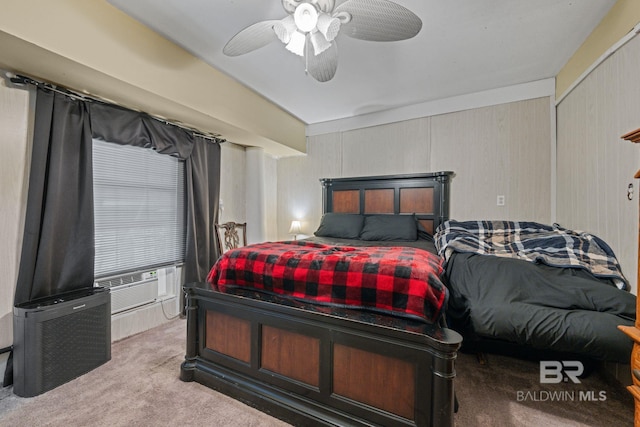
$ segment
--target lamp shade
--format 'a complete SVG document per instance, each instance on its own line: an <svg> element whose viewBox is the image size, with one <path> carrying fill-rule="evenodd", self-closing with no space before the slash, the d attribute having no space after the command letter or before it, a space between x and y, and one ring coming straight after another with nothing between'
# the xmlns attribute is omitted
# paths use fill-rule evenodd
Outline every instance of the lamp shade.
<svg viewBox="0 0 640 427"><path fill-rule="evenodd" d="M304 56L304 51L306 40L306 36L298 31L294 31L291 35L289 43L286 45L286 49L299 56Z"/></svg>
<svg viewBox="0 0 640 427"><path fill-rule="evenodd" d="M314 49L314 53L316 56L320 54L330 47L331 47L331 43L325 39L325 37L318 31L311 33L310 38L312 45Z"/></svg>
<svg viewBox="0 0 640 427"><path fill-rule="evenodd" d="M318 18L317 27L318 31L320 31L327 41L331 42L337 35L339 31L341 24L340 20L332 17L328 14L321 14Z"/></svg>
<svg viewBox="0 0 640 427"><path fill-rule="evenodd" d="M301 232L301 225L300 221L296 220L295 220L291 222L291 225L289 230L289 234L300 234Z"/></svg>
<svg viewBox="0 0 640 427"><path fill-rule="evenodd" d="M297 29L294 19L290 14L288 16L275 24L274 24L273 28L276 34L280 41L286 44L290 42L292 35Z"/></svg>

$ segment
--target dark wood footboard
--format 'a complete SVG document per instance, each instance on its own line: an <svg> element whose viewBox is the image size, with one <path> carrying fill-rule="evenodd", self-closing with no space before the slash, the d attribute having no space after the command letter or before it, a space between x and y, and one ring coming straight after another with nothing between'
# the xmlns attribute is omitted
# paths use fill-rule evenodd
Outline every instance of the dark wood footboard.
<svg viewBox="0 0 640 427"><path fill-rule="evenodd" d="M187 308L187 343L185 360L181 367L181 380L201 383L295 425L386 426L453 426L455 361L462 337L450 329L353 310L331 309L324 307L308 309L300 303L279 303L212 291L207 283L185 285Z"/></svg>

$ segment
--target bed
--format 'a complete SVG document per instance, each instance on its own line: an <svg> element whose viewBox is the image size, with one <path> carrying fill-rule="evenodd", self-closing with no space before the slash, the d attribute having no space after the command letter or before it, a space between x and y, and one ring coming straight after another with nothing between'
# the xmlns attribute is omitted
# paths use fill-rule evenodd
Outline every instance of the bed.
<svg viewBox="0 0 640 427"><path fill-rule="evenodd" d="M421 174L332 179L323 179L323 219L316 238L293 242L275 242L267 247L256 246L221 257L210 273L211 283L191 283L184 286L187 308L187 348L180 376L182 380L199 382L295 425L388 426L453 426L455 360L463 338L441 322L449 293L438 278L443 265L429 237L448 217L450 171ZM287 291L274 291L271 279L265 280L252 265L267 262L289 267L291 260L282 261L282 255L295 250L305 252L292 258L300 260L316 251L327 253L338 260L329 278L314 271L314 258L305 265L305 278L311 275L319 280L301 290L292 285ZM379 227L367 228L369 241L347 235L351 226L341 228L346 235L332 233L347 218L385 226L390 221L413 220L416 241L377 240ZM356 268L363 256L383 259L392 252L398 252L398 268L384 276L387 264L367 262ZM432 263L430 270L424 273L427 292L415 292L412 282L422 276L422 267ZM364 291L373 277L385 286L395 286L382 292ZM353 281L358 278L363 289L356 297L342 284ZM394 292L398 284L409 287L406 293ZM373 246L374 254L367 253L364 246ZM246 266L241 274L237 268L240 263ZM322 265L330 263L328 254ZM324 286L329 292L317 291Z"/></svg>
<svg viewBox="0 0 640 427"><path fill-rule="evenodd" d="M628 363L632 346L626 335L617 329L618 325L633 325L635 320L636 297L628 291L628 285L613 252L605 242L592 234L566 229L557 224L549 225L532 222L500 221L449 221L444 222L435 233L436 245L441 256L445 258L445 270L444 281L450 291L447 318L450 326L464 336L464 350L481 352L492 351L508 352L537 357L555 355L565 360L569 357L590 361L602 361Z"/></svg>

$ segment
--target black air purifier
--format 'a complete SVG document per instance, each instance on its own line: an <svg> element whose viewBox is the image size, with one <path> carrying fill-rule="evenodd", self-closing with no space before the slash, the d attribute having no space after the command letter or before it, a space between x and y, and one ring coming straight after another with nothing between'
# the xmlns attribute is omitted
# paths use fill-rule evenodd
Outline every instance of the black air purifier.
<svg viewBox="0 0 640 427"><path fill-rule="evenodd" d="M14 394L23 397L31 397L43 393L86 373L110 360L111 356L111 305L109 289L100 287L89 287L14 306L14 354L13 358L14 378Z"/></svg>

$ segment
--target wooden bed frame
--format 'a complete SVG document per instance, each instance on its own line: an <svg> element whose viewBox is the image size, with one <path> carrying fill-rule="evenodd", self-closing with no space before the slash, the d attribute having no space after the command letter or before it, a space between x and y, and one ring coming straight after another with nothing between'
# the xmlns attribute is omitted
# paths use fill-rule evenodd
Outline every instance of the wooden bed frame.
<svg viewBox="0 0 640 427"><path fill-rule="evenodd" d="M214 292L208 283L191 283L184 286L187 306L187 343L185 360L182 364L180 378L184 381L196 381L295 425L386 426L453 426L455 362L462 339L455 331L435 325L358 310L325 307L269 296L246 290L235 294ZM323 179L323 212L415 214L429 232L448 218L448 187L451 171L425 174L333 179Z"/></svg>

